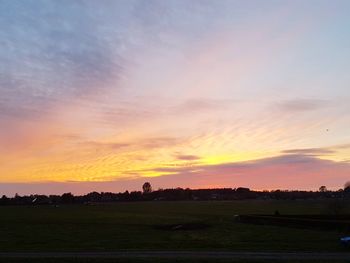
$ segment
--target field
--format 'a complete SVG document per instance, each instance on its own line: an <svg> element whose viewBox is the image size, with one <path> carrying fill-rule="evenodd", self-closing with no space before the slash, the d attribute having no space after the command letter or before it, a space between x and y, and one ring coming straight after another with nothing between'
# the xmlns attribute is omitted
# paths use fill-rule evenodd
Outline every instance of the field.
<svg viewBox="0 0 350 263"><path fill-rule="evenodd" d="M245 224L233 221L233 215L238 214L273 214L277 208L282 215L293 214L321 214L327 212L327 203L323 201L253 201L207 202L151 202L86 205L69 205L57 207L51 206L22 206L0 207L0 244L1 252L29 251L33 252L78 251L113 251L125 249L138 250L195 250L261 251L300 251L345 252L347 250L339 245L339 238L346 233L335 231L325 231L274 226ZM199 229L181 229L187 225L191 227L199 226Z"/></svg>

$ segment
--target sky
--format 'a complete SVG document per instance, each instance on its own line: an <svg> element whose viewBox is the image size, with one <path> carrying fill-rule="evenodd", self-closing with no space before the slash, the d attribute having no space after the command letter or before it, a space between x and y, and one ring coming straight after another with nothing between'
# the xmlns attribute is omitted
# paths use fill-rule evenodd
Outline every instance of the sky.
<svg viewBox="0 0 350 263"><path fill-rule="evenodd" d="M322 184L331 189L340 189L350 178L350 1L344 0L284 0L248 1L229 0L110 0L61 0L0 0L0 193L9 195L39 193L48 194L69 192L80 194L92 191L111 191L140 190L143 182L150 181L154 189L182 187L186 188L247 187L258 190L287 189L317 190Z"/></svg>

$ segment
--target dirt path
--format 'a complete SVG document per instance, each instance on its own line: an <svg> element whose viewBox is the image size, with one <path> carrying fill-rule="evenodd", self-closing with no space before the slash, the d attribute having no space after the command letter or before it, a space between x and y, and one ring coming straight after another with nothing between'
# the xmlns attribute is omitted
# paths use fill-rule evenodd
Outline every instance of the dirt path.
<svg viewBox="0 0 350 263"><path fill-rule="evenodd" d="M202 251L117 251L115 252L25 252L21 253L17 252L0 252L0 258L110 258L114 259L121 258L191 258L202 259L200 258L209 259L225 259L266 260L325 260L329 261L334 260L350 260L350 253L328 253L306 252L292 252L288 253L282 252L224 252L214 251L210 252Z"/></svg>

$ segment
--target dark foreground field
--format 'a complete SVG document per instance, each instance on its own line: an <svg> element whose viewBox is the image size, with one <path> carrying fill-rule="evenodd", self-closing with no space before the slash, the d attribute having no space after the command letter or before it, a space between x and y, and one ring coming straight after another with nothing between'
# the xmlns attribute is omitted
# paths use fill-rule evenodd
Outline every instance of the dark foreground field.
<svg viewBox="0 0 350 263"><path fill-rule="evenodd" d="M328 231L282 227L277 226L244 224L233 221L233 215L238 214L273 214L277 208L282 215L291 214L318 214L327 213L327 201L232 201L230 202L153 202L108 204L91 206L71 205L56 207L51 206L15 207L0 207L0 246L1 252L84 252L130 250L160 251L164 250L193 251L256 251L293 252L297 251L312 252L348 252L339 243L339 238L346 233L339 231ZM110 261L106 260L97 262L132 262L125 259L118 261ZM84 261L63 261L66 262L96 262L91 259ZM191 262L207 262L203 261L191 260ZM18 262L14 259L6 262ZM53 262L63 262L61 259ZM21 262L35 262L30 260Z"/></svg>

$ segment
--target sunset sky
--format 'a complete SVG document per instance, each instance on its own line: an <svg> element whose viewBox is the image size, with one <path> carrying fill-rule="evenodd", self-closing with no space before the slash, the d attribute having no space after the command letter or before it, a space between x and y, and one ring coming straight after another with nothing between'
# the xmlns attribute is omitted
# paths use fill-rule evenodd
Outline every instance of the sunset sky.
<svg viewBox="0 0 350 263"><path fill-rule="evenodd" d="M331 189L340 189L350 177L350 1L330 0L256 1L192 0L132 0L98 1L0 0L0 194L60 193L71 192L79 194L94 191L111 191L140 190L143 182L150 181L154 189L180 187L203 188L244 186L259 190L270 189L318 189L322 184Z"/></svg>

